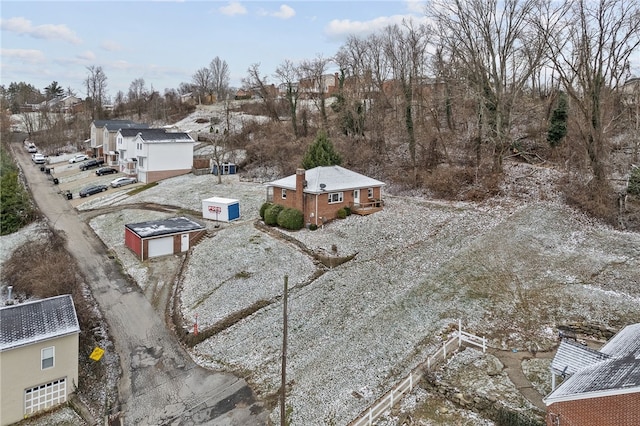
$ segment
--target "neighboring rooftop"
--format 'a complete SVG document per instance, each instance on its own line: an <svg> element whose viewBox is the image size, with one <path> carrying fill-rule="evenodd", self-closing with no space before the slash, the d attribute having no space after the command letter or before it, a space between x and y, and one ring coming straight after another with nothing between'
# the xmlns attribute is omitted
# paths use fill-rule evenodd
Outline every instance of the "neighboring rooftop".
<svg viewBox="0 0 640 426"><path fill-rule="evenodd" d="M627 326L617 334L598 352L564 340L552 362L552 369L555 374L562 374L562 370L566 368L565 373L570 376L545 399L545 403L549 405L557 401L582 399L591 397L640 392L640 323Z"/></svg>
<svg viewBox="0 0 640 426"><path fill-rule="evenodd" d="M8 306L0 308L0 352L41 341L74 333L79 333L80 329L74 305L70 295L63 295L55 297Z"/></svg>
<svg viewBox="0 0 640 426"><path fill-rule="evenodd" d="M130 224L126 224L125 227L129 229L139 236L144 238L178 233L205 229L204 226L192 220L185 217L177 217L167 219Z"/></svg>
<svg viewBox="0 0 640 426"><path fill-rule="evenodd" d="M311 193L317 193L338 191L368 187L377 187L385 185L383 182L377 180L338 166L324 166L311 169L305 171L305 178L307 185L304 192ZM294 190L296 189L296 174L278 180L266 183L267 186L272 186Z"/></svg>

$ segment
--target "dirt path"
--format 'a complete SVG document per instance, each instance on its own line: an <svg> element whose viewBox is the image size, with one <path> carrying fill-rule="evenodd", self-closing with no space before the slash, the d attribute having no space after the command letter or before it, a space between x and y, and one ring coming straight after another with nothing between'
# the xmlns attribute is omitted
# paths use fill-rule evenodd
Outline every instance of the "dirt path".
<svg viewBox="0 0 640 426"><path fill-rule="evenodd" d="M14 143L13 150L27 180L35 201L53 228L63 232L67 238L67 248L74 257L103 313L121 363L122 374L118 386L120 410L125 425L188 424L219 425L258 425L266 423L266 413L244 381L232 375L208 371L198 366L182 348L173 334L167 330L164 320L164 310L157 312L148 299L123 276L116 261L108 257L107 249L87 224L79 216L76 211L40 169L32 163L29 156L20 145Z"/></svg>
<svg viewBox="0 0 640 426"><path fill-rule="evenodd" d="M504 366L504 370L512 382L525 398L535 406L541 410L546 411L546 407L543 401L543 396L534 388L529 380L525 375L522 369L522 361L530 359L552 359L556 351L540 352L533 354L526 352L514 352L505 350L501 350L493 348L489 348L487 352L492 355L498 358Z"/></svg>

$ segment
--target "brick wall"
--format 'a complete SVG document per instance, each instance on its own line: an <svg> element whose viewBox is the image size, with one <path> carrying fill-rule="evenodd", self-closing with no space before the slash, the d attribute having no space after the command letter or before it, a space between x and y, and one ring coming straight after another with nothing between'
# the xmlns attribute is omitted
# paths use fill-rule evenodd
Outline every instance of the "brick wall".
<svg viewBox="0 0 640 426"><path fill-rule="evenodd" d="M636 426L640 425L640 392L626 394L554 403L547 407L547 411L546 422L547 426Z"/></svg>

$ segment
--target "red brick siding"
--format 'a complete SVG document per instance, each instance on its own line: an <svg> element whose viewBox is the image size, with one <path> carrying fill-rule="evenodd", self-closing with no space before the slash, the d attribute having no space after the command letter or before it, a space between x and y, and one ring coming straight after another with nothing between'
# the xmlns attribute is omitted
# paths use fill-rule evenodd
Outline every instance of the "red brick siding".
<svg viewBox="0 0 640 426"><path fill-rule="evenodd" d="M147 176L146 183L150 183L177 176L187 174L193 171L190 169L182 169L180 170L176 170L154 171L148 171Z"/></svg>
<svg viewBox="0 0 640 426"><path fill-rule="evenodd" d="M547 407L547 411L546 422L548 426L554 426L558 424L561 426L570 426L574 425L585 426L636 426L640 425L640 392L626 394L554 403ZM559 416L559 423L553 421Z"/></svg>

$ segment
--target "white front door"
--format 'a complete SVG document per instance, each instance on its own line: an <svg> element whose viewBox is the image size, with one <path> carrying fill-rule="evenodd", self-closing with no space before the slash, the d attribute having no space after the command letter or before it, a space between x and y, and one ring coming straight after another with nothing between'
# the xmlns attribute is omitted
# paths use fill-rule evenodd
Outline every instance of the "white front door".
<svg viewBox="0 0 640 426"><path fill-rule="evenodd" d="M356 189L353 191L354 205L358 205L360 202L360 190L358 189Z"/></svg>
<svg viewBox="0 0 640 426"><path fill-rule="evenodd" d="M181 235L181 252L185 252L189 250L189 234L187 233Z"/></svg>

